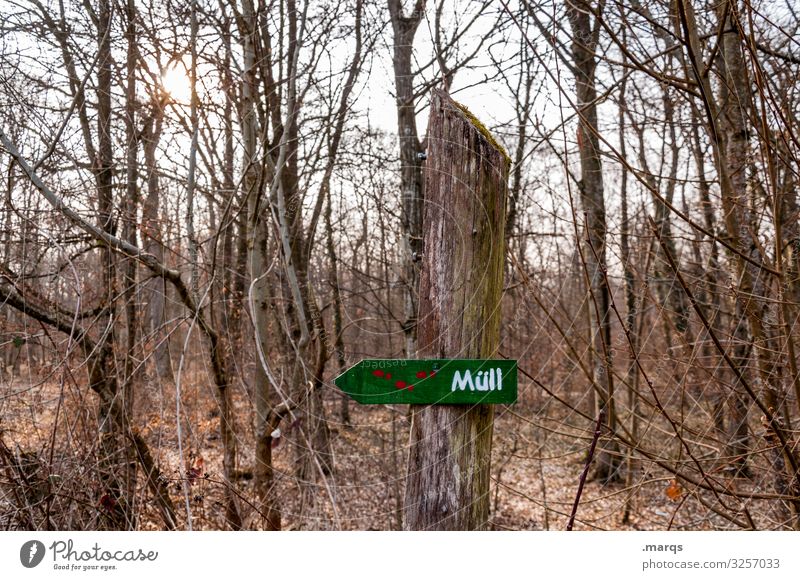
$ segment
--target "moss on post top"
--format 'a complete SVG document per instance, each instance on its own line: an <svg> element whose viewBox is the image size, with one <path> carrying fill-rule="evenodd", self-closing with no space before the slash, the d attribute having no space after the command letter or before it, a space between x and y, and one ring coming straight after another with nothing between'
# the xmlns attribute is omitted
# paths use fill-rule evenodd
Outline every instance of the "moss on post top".
<svg viewBox="0 0 800 580"><path fill-rule="evenodd" d="M452 101L456 106L465 116L470 122L486 139L491 145L501 153L506 163L506 168L510 167L511 163L511 159L504 147L497 141L486 127L467 107L451 98Z"/></svg>

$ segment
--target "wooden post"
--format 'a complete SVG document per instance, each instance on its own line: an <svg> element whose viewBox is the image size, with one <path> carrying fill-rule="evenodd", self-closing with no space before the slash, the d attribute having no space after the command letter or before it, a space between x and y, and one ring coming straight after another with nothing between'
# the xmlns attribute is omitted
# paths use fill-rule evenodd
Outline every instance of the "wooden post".
<svg viewBox="0 0 800 580"><path fill-rule="evenodd" d="M428 144L424 181L424 251L419 295L418 358L491 358L496 356L499 343L505 240L508 156L476 118L442 91L433 90L427 137ZM408 530L473 530L486 528L489 514L489 491L493 414L493 405L458 406L454 405L414 405L412 409L411 441L404 512L404 528Z"/></svg>

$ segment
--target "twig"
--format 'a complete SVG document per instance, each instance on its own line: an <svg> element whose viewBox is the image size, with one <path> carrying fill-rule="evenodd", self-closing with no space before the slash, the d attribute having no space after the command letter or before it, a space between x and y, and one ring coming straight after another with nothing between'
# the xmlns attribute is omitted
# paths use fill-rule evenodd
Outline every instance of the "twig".
<svg viewBox="0 0 800 580"><path fill-rule="evenodd" d="M592 441L585 464L583 471L581 474L577 491L569 521L566 528L567 531L572 531L578 507L585 483L598 441L601 433L601 429L605 418L605 409L601 409L596 420L595 428Z"/></svg>

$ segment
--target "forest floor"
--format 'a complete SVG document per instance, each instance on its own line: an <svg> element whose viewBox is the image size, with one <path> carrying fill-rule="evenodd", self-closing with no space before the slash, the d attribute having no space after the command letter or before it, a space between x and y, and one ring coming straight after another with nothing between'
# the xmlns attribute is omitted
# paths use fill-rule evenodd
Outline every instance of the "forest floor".
<svg viewBox="0 0 800 580"><path fill-rule="evenodd" d="M287 418L273 447L278 501L283 529L326 529L391 530L400 528L409 427L407 407L350 405L351 425L339 423L340 395L331 390L324 394L335 464L334 474L323 477L320 471L305 484L294 476L298 432L297 423ZM565 530L591 441L591 427L559 407L557 402L527 393L514 407L497 406L491 470L491 528L501 530ZM194 529L223 529L222 459L214 392L208 382L196 379L204 373L187 373L182 382L182 440L177 443L175 386L142 386L137 397L137 424L159 462L163 475L170 480L171 493L183 527L190 511ZM729 529L735 526L700 503L699 493L686 493L668 473L651 463L636 466L635 477L627 477L623 468L621 482L606 484L588 478L578 509L575 530L604 530ZM67 430L75 438L80 421L93 421L94 394L54 379L29 383L18 380L0 385L0 432L7 445L48 456L50 442L56 440L55 457L64 452L59 443ZM252 405L244 388L238 388L234 398L239 446L237 491L246 528L259 529L260 519L252 504L253 426ZM141 529L159 529L163 526L146 487L140 486ZM184 491L180 477L194 467L199 474ZM58 412L59 422L58 437L53 437L52 426ZM80 474L61 473L59 482ZM760 507L754 502L750 510L758 514ZM57 404L63 391L63 407Z"/></svg>

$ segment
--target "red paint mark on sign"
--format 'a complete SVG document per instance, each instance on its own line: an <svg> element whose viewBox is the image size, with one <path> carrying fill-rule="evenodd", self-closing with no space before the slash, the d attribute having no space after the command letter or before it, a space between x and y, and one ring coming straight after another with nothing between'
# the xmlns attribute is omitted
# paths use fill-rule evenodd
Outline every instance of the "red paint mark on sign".
<svg viewBox="0 0 800 580"><path fill-rule="evenodd" d="M425 371L420 371L416 373L416 378L421 379L425 379L427 376L427 372Z"/></svg>
<svg viewBox="0 0 800 580"><path fill-rule="evenodd" d="M402 380L398 380L395 384L396 388L401 389L402 389L406 388L407 384L403 381Z"/></svg>
<svg viewBox="0 0 800 580"><path fill-rule="evenodd" d="M386 373L385 378L385 379L390 380L391 378L391 373Z"/></svg>
<svg viewBox="0 0 800 580"><path fill-rule="evenodd" d="M383 377L384 375L384 371L379 369L374 371L373 372L372 374L377 377Z"/></svg>

